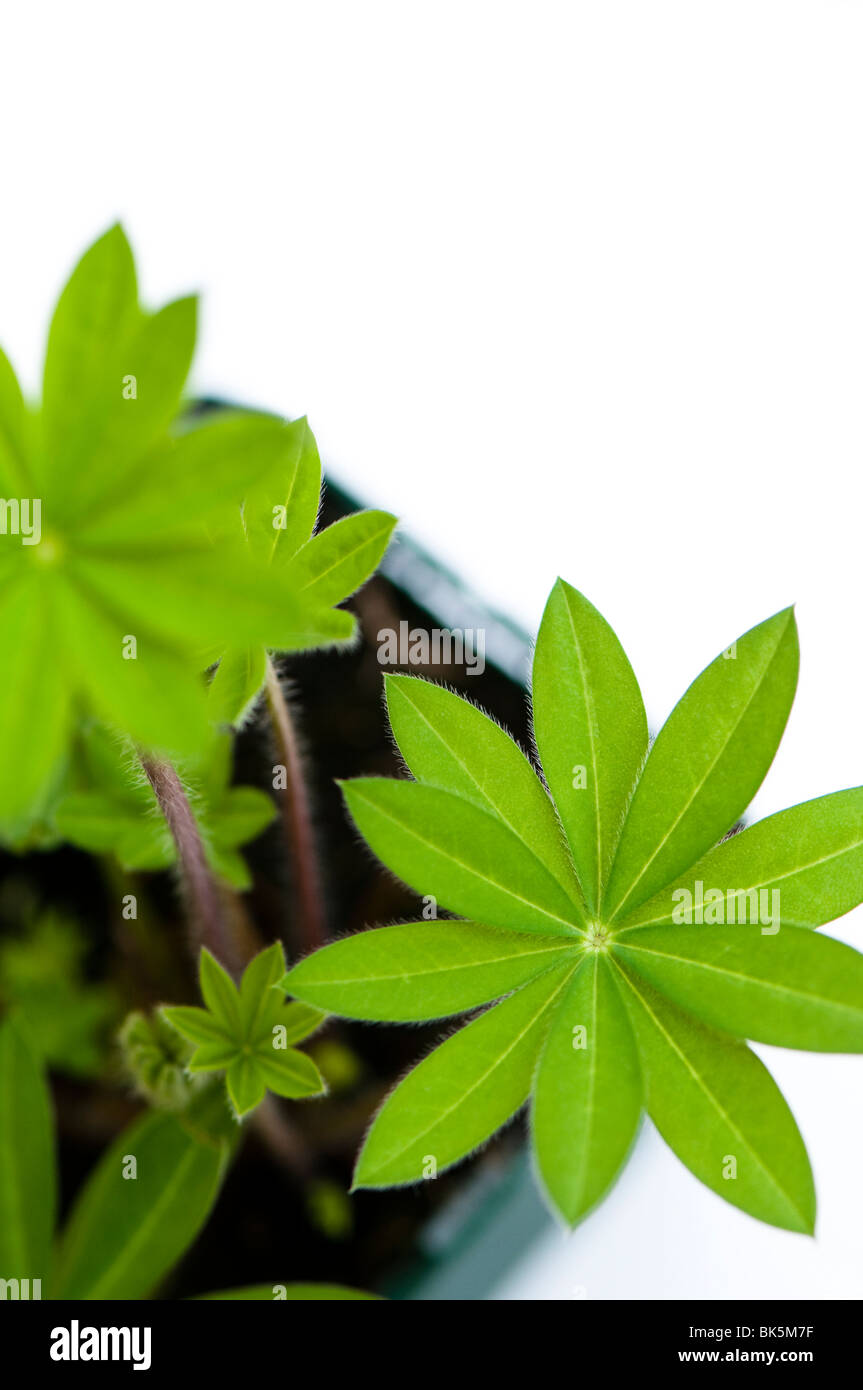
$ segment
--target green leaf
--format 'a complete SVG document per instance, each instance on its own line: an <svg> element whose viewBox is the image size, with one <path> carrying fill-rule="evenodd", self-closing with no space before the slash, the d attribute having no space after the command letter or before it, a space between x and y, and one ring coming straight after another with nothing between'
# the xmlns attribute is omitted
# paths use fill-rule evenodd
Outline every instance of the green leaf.
<svg viewBox="0 0 863 1390"><path fill-rule="evenodd" d="M326 1093L326 1085L315 1063L305 1054L293 1048L277 1049L271 1045L262 1044L254 1057L255 1064L268 1089L285 1098L301 1099Z"/></svg>
<svg viewBox="0 0 863 1390"><path fill-rule="evenodd" d="M0 348L0 489L4 497L16 496L21 497L32 495L31 464L29 456L28 421L26 408L18 381L13 368L4 352Z"/></svg>
<svg viewBox="0 0 863 1390"><path fill-rule="evenodd" d="M190 675L187 663L179 652L165 645L140 626L130 629L127 614L115 609L108 598L83 590L67 578L56 586L54 599L66 651L66 676L71 688L84 688L94 709L109 725L119 728L146 748L171 754L201 751L207 740L204 691ZM124 659L124 646L129 635L136 638L137 652L135 659Z"/></svg>
<svg viewBox="0 0 863 1390"><path fill-rule="evenodd" d="M745 1044L707 1027L663 999L647 984L628 971L619 974L635 1030L646 1086L648 1112L666 1142L695 1176L726 1200L762 1220L785 1229L812 1234L815 1220L815 1193L807 1154L791 1112L766 1068Z"/></svg>
<svg viewBox="0 0 863 1390"><path fill-rule="evenodd" d="M62 666L58 662L58 633L54 609L38 574L16 584L5 591L6 602L0 606L0 648L5 672L0 680L0 726L5 731L0 769L0 829L11 838L24 831L46 807L49 795L59 773L70 720L68 691L64 687ZM28 732L26 738L18 736L23 728Z"/></svg>
<svg viewBox="0 0 863 1390"><path fill-rule="evenodd" d="M410 886L422 894L433 895L453 911L505 928L575 937L584 914L532 852L497 817L453 793L422 784L390 779L362 778L344 784L345 799L358 828L381 859Z"/></svg>
<svg viewBox="0 0 863 1390"><path fill-rule="evenodd" d="M647 729L638 687L615 636L588 602L559 580L546 608L534 668L534 728L556 808L519 748L481 712L437 685L397 675L386 680L391 725L416 782L362 778L343 787L348 808L371 848L408 886L473 921L426 921L366 931L328 946L289 970L280 985L308 1003L350 1017L403 1023L450 1015L508 996L423 1061L389 1097L372 1128L357 1166L357 1186L390 1186L429 1176L476 1148L534 1090L532 1125L538 1172L550 1204L574 1224L603 1197L627 1157L646 1092L648 1109L671 1147L717 1193L761 1219L795 1230L812 1230L815 1198L805 1149L783 1099L758 1059L733 1034L820 1050L863 1050L863 960L847 947L799 929L830 921L863 899L863 788L791 809L719 844L762 782L788 715L798 671L796 629L789 609L746 634L698 678L673 712L643 765ZM722 906L758 903L756 926L686 928L677 912L689 893L692 922ZM576 861L573 870L557 828L559 811Z"/></svg>
<svg viewBox="0 0 863 1390"><path fill-rule="evenodd" d="M697 859L732 827L757 791L773 759L790 710L797 679L798 659L797 633L792 610L788 608L745 634L694 681L657 736L634 794L621 835L609 885L605 913L619 918L625 909L630 912Z"/></svg>
<svg viewBox="0 0 863 1390"><path fill-rule="evenodd" d="M43 456L40 469L58 502L72 499L81 461L86 456L91 438L98 433L115 397L121 401L124 371L123 349L130 336L141 323L134 263L131 249L120 225L110 228L82 257L58 301L48 337L43 384Z"/></svg>
<svg viewBox="0 0 863 1390"><path fill-rule="evenodd" d="M245 492L243 520L250 543L268 561L287 561L307 542L313 531L319 508L322 476L318 449L307 419L303 418L286 425L283 447L279 455Z"/></svg>
<svg viewBox="0 0 863 1390"><path fill-rule="evenodd" d="M209 719L216 726L226 725L237 728L241 727L248 718L266 679L267 651L261 646L242 648L230 648L221 658L208 690Z"/></svg>
<svg viewBox="0 0 863 1390"><path fill-rule="evenodd" d="M573 978L556 1013L539 1064L535 1083L531 1125L538 1173L554 1207L568 1224L575 1225L604 1197L625 1162L637 1132L643 1103L640 1066L632 1030L621 996L606 962L596 953L589 953Z"/></svg>
<svg viewBox="0 0 863 1390"><path fill-rule="evenodd" d="M623 920L627 927L672 922L681 888L693 893L699 881L704 889L716 888L739 899L754 889L778 894L769 904L777 903L782 926L817 927L843 916L863 901L863 788L853 788L806 802L764 819L717 846L674 882Z"/></svg>
<svg viewBox="0 0 863 1390"><path fill-rule="evenodd" d="M235 512L254 480L283 458L290 428L278 417L240 412L225 412L199 423L173 439L163 441L133 473L109 491L81 528L80 536L89 548L127 542L130 535L147 538L156 533L161 539L188 534L193 524L214 519L224 522L229 509L235 538L243 536L240 521Z"/></svg>
<svg viewBox="0 0 863 1390"><path fill-rule="evenodd" d="M305 1039L315 1033L326 1020L327 1014L321 1010L300 1002L292 1002L281 1006L276 1016L276 1024L285 1031L280 1036L286 1045L291 1045ZM283 989L283 981L279 981L279 987Z"/></svg>
<svg viewBox="0 0 863 1390"><path fill-rule="evenodd" d="M227 1157L227 1146L205 1143L192 1136L175 1117L162 1113L150 1113L122 1132L103 1157L76 1200L65 1230L59 1253L59 1274L54 1296L60 1299L140 1299L148 1296L195 1240L215 1202ZM130 1159L135 1159L137 1176L132 1180Z"/></svg>
<svg viewBox="0 0 863 1390"><path fill-rule="evenodd" d="M396 523L396 518L388 512L368 510L344 517L310 540L290 562L287 573L303 595L318 604L329 606L342 602L365 583L377 567L385 552Z"/></svg>
<svg viewBox="0 0 863 1390"><path fill-rule="evenodd" d="M474 1150L510 1119L527 1099L535 1067L551 1019L573 967L563 966L547 972L449 1038L416 1067L390 1095L375 1120L358 1159L354 1180L354 1187L382 1187L415 1182L440 1172Z"/></svg>
<svg viewBox="0 0 863 1390"><path fill-rule="evenodd" d="M235 985L228 974L206 947L201 949L199 963L199 979L201 991L207 1007L229 1035L239 1039L242 1035L240 1016L240 997Z"/></svg>
<svg viewBox="0 0 863 1390"><path fill-rule="evenodd" d="M573 948L558 936L540 937L522 932L510 932L468 921L414 922L364 931L322 948L292 968L281 982L283 990L346 1018L399 1022L423 1021L460 1013L499 998L573 955Z"/></svg>
<svg viewBox="0 0 863 1390"><path fill-rule="evenodd" d="M256 955L245 968L240 987L239 1005L241 1037L245 1040L254 1041L262 1037L269 1037L272 1017L283 1008L281 997L275 988L285 972L285 959L282 945L278 941Z"/></svg>
<svg viewBox="0 0 863 1390"><path fill-rule="evenodd" d="M0 1265L5 1279L48 1280L56 1205L56 1183L53 1122L50 1095L43 1067L19 1023L9 1016L0 1026Z"/></svg>
<svg viewBox="0 0 863 1390"><path fill-rule="evenodd" d="M161 1012L166 1021L192 1043L201 1044L234 1042L223 1023L207 1010L192 1006L163 1006Z"/></svg>
<svg viewBox="0 0 863 1390"><path fill-rule="evenodd" d="M603 887L606 882L626 810L647 750L647 723L639 687L628 660L615 634L594 607L576 590L559 578L550 595L538 634L533 667L533 724L539 754L548 784L565 828L589 908L600 913Z"/></svg>
<svg viewBox="0 0 863 1390"><path fill-rule="evenodd" d="M308 1284L295 1283L284 1285L257 1285L199 1295L199 1300L268 1301L301 1300L306 1301L335 1300L342 1301L349 1300L380 1301L376 1295L342 1286L330 1284Z"/></svg>
<svg viewBox="0 0 863 1390"><path fill-rule="evenodd" d="M829 1052L863 1052L863 956L847 945L800 928L784 926L773 936L758 925L676 926L640 929L622 934L614 944L616 954L667 996L708 1023L738 1035L769 1044Z"/></svg>
<svg viewBox="0 0 863 1390"><path fill-rule="evenodd" d="M205 1072L226 1071L237 1056L237 1044L232 1040L203 1042L197 1047L188 1061L187 1070L192 1075Z"/></svg>
<svg viewBox="0 0 863 1390"><path fill-rule="evenodd" d="M238 1119L255 1109L263 1099L267 1088L267 1083L264 1073L264 1069L256 1057L240 1053L228 1066L226 1076L227 1089L230 1100Z"/></svg>
<svg viewBox="0 0 863 1390"><path fill-rule="evenodd" d="M113 850L130 830L137 830L139 822L135 815L118 816L118 803L108 795L95 792L78 792L67 794L58 805L54 815L54 823L62 837L80 847L95 853L101 853ZM165 863L172 862L169 854Z"/></svg>
<svg viewBox="0 0 863 1390"><path fill-rule="evenodd" d="M94 422L86 441L87 464L63 513L67 524L89 517L94 501L117 489L116 460L123 459L127 467L140 460L165 432L176 415L194 352L197 326L197 298L187 297L170 303L153 315L146 315L120 349L122 373L107 378L98 423Z"/></svg>
<svg viewBox="0 0 863 1390"><path fill-rule="evenodd" d="M474 705L438 685L406 675L388 674L385 679L387 710L393 732L407 766L417 780L469 798L497 817L534 853L571 895L576 891L573 869L552 802L523 752L504 730Z"/></svg>
<svg viewBox="0 0 863 1390"><path fill-rule="evenodd" d="M232 848L249 842L257 837L276 817L277 809L270 797L258 788L244 786L229 788L213 809L213 835L220 846Z"/></svg>
<svg viewBox="0 0 863 1390"><path fill-rule="evenodd" d="M202 658L210 645L224 651L236 631L273 645L294 640L295 634L317 624L321 616L278 576L268 579L266 571L255 568L242 542L214 546L203 537L186 545L174 545L160 553L151 551L138 552L130 545L122 555L94 553L77 557L68 570L94 601L121 611L126 631L139 634L139 647L143 646L142 632L152 634L163 644L181 647L194 631L196 655Z"/></svg>

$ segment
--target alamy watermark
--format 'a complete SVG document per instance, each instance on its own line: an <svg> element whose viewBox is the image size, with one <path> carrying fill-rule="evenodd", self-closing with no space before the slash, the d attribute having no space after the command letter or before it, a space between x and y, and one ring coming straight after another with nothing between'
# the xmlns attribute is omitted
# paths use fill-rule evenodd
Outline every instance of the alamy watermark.
<svg viewBox="0 0 863 1390"><path fill-rule="evenodd" d="M674 890L672 896L675 906L672 912L672 920L675 924L690 925L761 925L761 934L774 935L780 930L780 890L763 888L724 890L712 888L705 890L703 881L697 879L692 890L684 888Z"/></svg>
<svg viewBox="0 0 863 1390"><path fill-rule="evenodd" d="M485 669L485 632L484 628L452 629L435 628L428 630L411 627L407 620L401 620L397 631L393 628L382 629L377 633L378 647L377 658L380 665L413 666L442 666L465 665L467 675L481 675Z"/></svg>
<svg viewBox="0 0 863 1390"><path fill-rule="evenodd" d="M11 535L20 536L23 545L37 545L41 540L41 499L37 498L0 498L0 535Z"/></svg>

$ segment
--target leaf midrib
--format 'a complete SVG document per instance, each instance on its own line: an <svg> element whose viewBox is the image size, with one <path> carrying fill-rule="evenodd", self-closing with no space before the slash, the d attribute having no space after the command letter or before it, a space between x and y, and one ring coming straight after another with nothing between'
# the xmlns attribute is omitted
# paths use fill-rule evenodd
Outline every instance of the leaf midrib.
<svg viewBox="0 0 863 1390"><path fill-rule="evenodd" d="M551 995L546 998L525 1026L474 1083L447 1108L438 1112L432 1122L420 1131L413 1131L409 1141L389 1154L385 1162L377 1167L378 1175L398 1161L404 1154L447 1120L449 1116L466 1103L469 1097L496 1071L537 1024L572 977L576 967L574 966ZM496 1004L480 1017L486 1017L502 1004Z"/></svg>
<svg viewBox="0 0 863 1390"><path fill-rule="evenodd" d="M656 956L661 959L678 962L688 966L740 981L752 986L765 988L774 993L788 995L791 999L811 1001L845 1012L859 1021L863 1019L863 1008L812 993L802 988L796 989L769 979L745 974L737 970L732 970L712 962L706 962L649 947L621 944L620 949Z"/></svg>
<svg viewBox="0 0 863 1390"><path fill-rule="evenodd" d="M90 1290L89 1298L98 1298L103 1287L110 1286L110 1281L129 1264L131 1255L137 1252L153 1227L159 1224L161 1213L173 1198L180 1184L198 1156L194 1148L190 1147L174 1171L166 1186L162 1188L156 1201L149 1209L133 1235L108 1267L104 1269Z"/></svg>
<svg viewBox="0 0 863 1390"><path fill-rule="evenodd" d="M603 861L601 813L599 795L599 780L597 758L597 738L595 712L592 689L588 677L581 645L577 635L574 619L567 594L564 594L565 606L580 674L588 730L591 761L596 834L595 891L594 899L597 915L601 912L602 901L602 865Z"/></svg>
<svg viewBox="0 0 863 1390"><path fill-rule="evenodd" d="M749 892L772 887L808 873L823 865L863 847L863 836L861 838L825 856L796 866L787 872L744 887L724 890L726 898L730 895L737 898ZM635 924L625 930L634 930L666 922L671 909L663 915ZM698 861L691 869L693 875L700 871ZM788 925L793 924L785 919Z"/></svg>
<svg viewBox="0 0 863 1390"><path fill-rule="evenodd" d="M544 955L575 950L577 946L558 945L556 942L564 938L554 938L555 944L522 952L451 965L446 964L426 969L403 971L388 975L365 975L345 978L331 978L313 982L314 988L325 988L348 985L361 986L367 984L391 983L397 980L411 981L440 974L450 976L460 971L475 970L482 967L508 963L516 963L537 955Z"/></svg>
<svg viewBox="0 0 863 1390"><path fill-rule="evenodd" d="M737 718L702 777L696 784L684 805L649 857L644 863L622 899L618 903L612 915L613 920L617 920L623 907L653 862L665 846L698 795L711 777L719 761L737 732L751 705L762 688L770 669L777 657L788 626L787 621L785 626ZM636 804L634 797L629 810Z"/></svg>
<svg viewBox="0 0 863 1390"><path fill-rule="evenodd" d="M582 929L575 923L561 917L493 879L481 873L468 862L460 859L451 851L445 851L433 843L423 838L420 834L377 803L367 798L359 797L363 802L392 823L403 833L408 835L435 854L450 858L454 864L468 872L481 882L485 883L519 903L546 917L551 921L559 923L567 928L567 935L584 935ZM544 870L545 866L536 860L538 867ZM481 814L488 814L477 807Z"/></svg>
<svg viewBox="0 0 863 1390"><path fill-rule="evenodd" d="M451 743L447 742L421 709L405 692L401 691L413 710L468 777L487 804L493 808L495 814L513 833L540 864L552 873L558 883L571 897L570 888L578 889L578 882L573 872L570 884L565 884L557 875L549 864L539 858L531 842L526 839L521 831L506 814L505 805L500 805L476 777L469 764L465 762ZM509 739L519 758L521 758L530 774L536 778L536 773L520 747L513 739ZM538 789L547 802L553 818L554 816L554 805L537 778ZM502 729L503 737L509 737Z"/></svg>
<svg viewBox="0 0 863 1390"><path fill-rule="evenodd" d="M663 1025L643 995L634 985L628 974L620 970L622 976L672 1050L679 1058L690 1075L716 1112L749 1153L772 1187L779 1193L801 1220L804 1229L809 1230L810 1223L795 1201L769 1169L751 1143L731 1118L674 1038ZM750 1048L744 1043L747 1053Z"/></svg>

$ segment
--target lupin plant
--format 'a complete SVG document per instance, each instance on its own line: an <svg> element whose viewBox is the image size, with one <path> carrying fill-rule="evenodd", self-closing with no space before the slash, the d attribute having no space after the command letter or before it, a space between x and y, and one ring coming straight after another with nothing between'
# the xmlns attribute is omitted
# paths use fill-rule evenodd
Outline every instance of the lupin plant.
<svg viewBox="0 0 863 1390"><path fill-rule="evenodd" d="M694 681L651 744L639 683L613 630L584 596L559 579L544 610L532 667L533 747L525 752L485 711L440 684L398 673L385 677L388 722L410 778L356 778L342 784L347 810L370 848L391 873L447 916L362 930L288 963L279 941L264 948L236 896L253 885L242 850L282 811L292 875L291 936L312 948L325 940L321 880L293 713L277 669L280 655L351 643L357 622L340 604L367 581L384 554L396 522L388 512L365 510L318 532L322 466L308 422L230 408L195 413L184 395L196 337L196 299L182 298L153 313L140 306L133 254L117 226L87 251L60 297L49 332L41 400L30 404L0 351L0 638L7 661L0 689L0 846L19 854L69 843L100 857L106 877L175 868L184 893L200 1002L182 996L128 1014L117 1035L124 1079L144 1112L107 1147L57 1232L54 1127L46 1070L105 1080L100 1034L118 1022L121 990L87 979L84 938L62 913L27 907L24 937L3 943L0 963L0 1265L41 1283L49 1298L144 1298L161 1289L208 1219L229 1166L250 1126L303 1184L333 1230L344 1228L344 1193L314 1175L281 1100L326 1102L324 1052L312 1037L330 1018L409 1024L472 1015L398 1084L377 1112L355 1165L354 1187L379 1189L430 1180L476 1151L526 1105L537 1180L553 1212L574 1227L606 1197L630 1154L645 1113L694 1176L745 1213L798 1233L814 1231L816 1194L805 1146L786 1101L748 1041L823 1051L863 1052L863 956L817 930L863 902L863 787L832 793L741 829L741 819L770 767L791 709L798 672L797 626L789 608L744 634ZM233 785L235 737L254 717L272 740L273 788ZM201 1298L365 1298L340 1285L252 1284ZM45 1026L56 1000L67 1010L66 1027Z"/></svg>
<svg viewBox="0 0 863 1390"><path fill-rule="evenodd" d="M238 1142L237 1120L257 1109L266 1089L294 1100L323 1094L326 1086L312 1059L292 1046L316 1029L324 1015L303 1005L286 1005L275 985L286 964L278 942L250 958L230 913L230 891L251 886L241 849L278 814L270 791L232 785L233 737L265 703L276 757L272 790L280 793L301 908L310 921L291 924L313 941L321 929L312 833L291 710L276 670L278 655L353 643L357 620L339 605L369 578L389 543L396 519L384 511L362 511L317 532L322 480L319 454L308 422L232 408L190 412L184 395L196 339L197 301L187 296L151 313L139 303L135 262L123 230L115 225L85 253L60 296L48 334L41 401L26 402L8 357L0 352L0 637L7 662L0 690L0 844L19 853L69 842L135 871L177 866L193 928L190 940L206 1008L175 1004L161 1014L131 1014L119 1034L124 1066L149 1113L117 1143L134 1157L146 1155L147 1183L120 1184L114 1145L82 1193L48 1281L58 1297L141 1297L160 1281L203 1224ZM40 1034L33 993L19 992L0 1036L4 1078L0 1091L0 1255L9 1267L47 1268L54 1180L43 1064L57 1053ZM231 1297L351 1297L351 1291L289 1285L234 1292ZM176 1206L145 1215L163 1182L174 1192ZM289 1146L292 1131L271 1111L265 1131ZM134 1270L126 1266L125 1242L145 1251ZM34 1230L39 1259L28 1264L27 1234ZM34 1153L19 1148L22 1123Z"/></svg>
<svg viewBox="0 0 863 1390"><path fill-rule="evenodd" d="M464 918L381 927L333 943L294 966L282 983L295 998L349 1018L399 1023L446 1018L494 1003L425 1058L392 1092L374 1121L356 1165L355 1186L381 1188L431 1178L481 1145L530 1099L531 1142L539 1181L552 1209L570 1226L582 1220L608 1192L632 1148L645 1109L670 1147L695 1175L726 1200L771 1224L811 1234L815 1218L815 1191L804 1142L781 1092L746 1040L821 1051L863 1052L863 955L814 931L863 901L863 788L841 791L779 813L731 835L769 768L788 718L798 675L798 642L793 612L786 609L739 638L693 682L649 748L645 711L635 675L612 629L582 594L558 580L546 606L533 660L533 730L544 779L515 742L478 708L439 685L404 675L388 675L385 690L393 735L414 781L360 777L343 786L347 808L372 849L403 882Z"/></svg>

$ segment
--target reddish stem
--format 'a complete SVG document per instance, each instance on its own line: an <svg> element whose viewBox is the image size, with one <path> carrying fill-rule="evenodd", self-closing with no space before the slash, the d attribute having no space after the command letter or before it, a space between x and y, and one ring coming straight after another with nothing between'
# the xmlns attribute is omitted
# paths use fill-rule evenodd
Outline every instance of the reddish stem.
<svg viewBox="0 0 863 1390"><path fill-rule="evenodd" d="M281 810L284 832L291 854L295 919L299 938L304 949L313 950L326 941L326 924L311 809L300 750L288 703L272 661L268 656L265 690L278 756L285 769L286 787L281 798Z"/></svg>
<svg viewBox="0 0 863 1390"><path fill-rule="evenodd" d="M236 946L229 928L223 899L207 860L197 821L178 773L170 762L141 756L142 764L175 842L193 935L193 953L197 957L197 948L205 945L230 973L237 978L241 965Z"/></svg>

